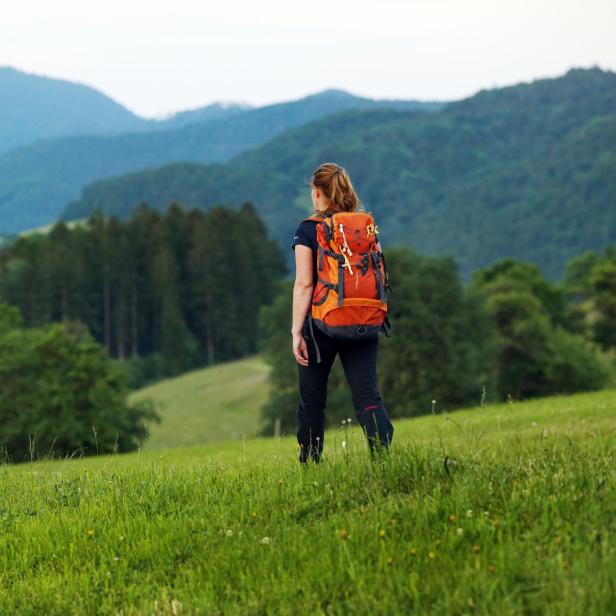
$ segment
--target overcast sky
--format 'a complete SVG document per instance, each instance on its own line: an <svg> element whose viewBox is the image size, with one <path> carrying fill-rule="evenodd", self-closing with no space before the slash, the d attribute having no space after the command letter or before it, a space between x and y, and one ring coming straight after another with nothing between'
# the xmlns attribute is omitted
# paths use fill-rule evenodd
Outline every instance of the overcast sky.
<svg viewBox="0 0 616 616"><path fill-rule="evenodd" d="M205 0L107 0L103 2L76 0L21 0L14 2L3 0L0 17L0 65L9 65L23 71L80 82L96 88L140 115L160 117L172 111L192 108L216 101L237 101L259 105L293 99L332 87L369 97L438 100L460 99L482 89L563 74L569 67L598 65L605 69L616 70L616 0L340 0L297 2L290 0L224 0L216 2Z"/></svg>

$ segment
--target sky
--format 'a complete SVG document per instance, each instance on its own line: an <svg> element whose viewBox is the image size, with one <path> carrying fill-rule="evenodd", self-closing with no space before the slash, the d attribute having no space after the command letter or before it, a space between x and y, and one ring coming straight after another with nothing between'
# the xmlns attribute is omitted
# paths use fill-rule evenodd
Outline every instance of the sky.
<svg viewBox="0 0 616 616"><path fill-rule="evenodd" d="M0 63L27 72L81 83L94 87L142 117L159 117L223 100L260 105L292 100L329 88L340 88L360 96L391 99L453 100L472 95L479 90L561 75L571 68L596 66L616 71L616 0L318 0L297 3L292 0L225 0L213 3L206 0L105 0L56 0L49 2L42 0L0 0Z"/></svg>

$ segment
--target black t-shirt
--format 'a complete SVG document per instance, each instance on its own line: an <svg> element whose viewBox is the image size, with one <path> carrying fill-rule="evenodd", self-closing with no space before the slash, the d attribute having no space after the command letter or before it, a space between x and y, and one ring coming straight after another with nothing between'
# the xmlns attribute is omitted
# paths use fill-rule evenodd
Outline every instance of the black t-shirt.
<svg viewBox="0 0 616 616"><path fill-rule="evenodd" d="M316 287L317 277L318 277L317 266L317 259L318 247L316 230L318 222L311 220L305 220L300 223L295 232L292 247L293 251L298 243L307 246L313 250L313 288Z"/></svg>

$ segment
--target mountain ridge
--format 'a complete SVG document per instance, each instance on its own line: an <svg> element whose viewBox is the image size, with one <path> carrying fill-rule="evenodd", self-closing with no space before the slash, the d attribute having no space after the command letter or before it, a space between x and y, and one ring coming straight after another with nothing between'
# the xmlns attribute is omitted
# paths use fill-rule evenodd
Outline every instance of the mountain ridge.
<svg viewBox="0 0 616 616"><path fill-rule="evenodd" d="M362 201L381 220L382 238L387 243L409 244L424 254L454 255L464 276L496 259L509 256L535 261L550 278L560 278L565 260L585 250L596 250L616 240L616 212L610 204L616 202L616 137L616 77L616 73L594 69L573 69L561 77L485 91L433 113L388 110L350 111L329 115L289 130L258 147L239 154L226 164L204 166L178 164L100 181L85 188L80 199L68 205L62 219L86 217L95 207L124 218L141 200L161 209L174 200L191 207L207 208L216 203L235 205L251 200L276 238L282 243L292 266L289 248L294 226L310 209L310 197L301 183L320 162L333 159L348 168Z"/></svg>
<svg viewBox="0 0 616 616"><path fill-rule="evenodd" d="M194 113L169 122L181 122L178 126L167 125L167 129L141 130L113 135L90 135L47 138L0 155L0 233L11 233L48 223L59 216L68 202L78 198L80 190L88 183L102 178L179 161L208 163L225 161L245 150L259 145L290 128L343 109L380 107L438 109L442 103L407 101L379 101L327 90L298 99L246 110L227 109L224 115L206 122L194 121Z"/></svg>

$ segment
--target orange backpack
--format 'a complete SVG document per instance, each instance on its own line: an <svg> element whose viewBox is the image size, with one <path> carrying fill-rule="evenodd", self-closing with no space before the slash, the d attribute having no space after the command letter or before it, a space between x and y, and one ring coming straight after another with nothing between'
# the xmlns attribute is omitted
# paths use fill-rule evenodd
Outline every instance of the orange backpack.
<svg viewBox="0 0 616 616"><path fill-rule="evenodd" d="M334 338L357 339L383 331L388 338L393 328L388 317L388 302L386 291L394 292L389 283L384 254L377 249L378 229L371 214L367 212L337 212L324 218L315 216L304 219L319 222L316 229L318 246L317 263L317 281L313 294L309 323L317 355L317 363L321 362L320 353L314 337L313 323L323 332Z"/></svg>

